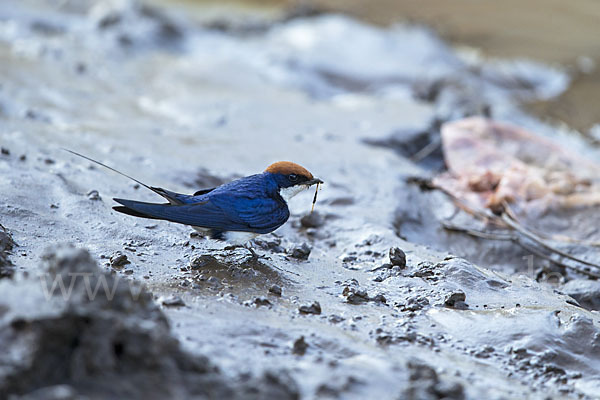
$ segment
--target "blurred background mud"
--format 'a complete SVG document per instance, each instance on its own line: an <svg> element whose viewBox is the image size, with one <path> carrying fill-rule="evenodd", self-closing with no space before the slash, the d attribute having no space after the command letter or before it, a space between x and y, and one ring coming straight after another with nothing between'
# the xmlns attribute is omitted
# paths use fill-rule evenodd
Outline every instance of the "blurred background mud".
<svg viewBox="0 0 600 400"><path fill-rule="evenodd" d="M424 1L410 0L261 0L234 1L194 0L147 0L157 4L175 3L192 8L204 7L217 9L228 3L231 7L268 14L279 12L283 9L307 12L341 12L376 25L387 26L401 22L424 24L432 28L442 37L457 47L488 57L531 59L560 66L568 70L572 78L572 82L568 89L558 97L545 101L535 101L527 103L527 108L543 119L565 123L586 135L592 135L593 140L600 139L600 128L593 129L600 121L600 114L596 106L597 94L600 90L600 47L597 39L600 34L600 4L593 0L575 0L567 3L561 0L537 0L527 1L511 0L500 2L489 0L428 0Z"/></svg>

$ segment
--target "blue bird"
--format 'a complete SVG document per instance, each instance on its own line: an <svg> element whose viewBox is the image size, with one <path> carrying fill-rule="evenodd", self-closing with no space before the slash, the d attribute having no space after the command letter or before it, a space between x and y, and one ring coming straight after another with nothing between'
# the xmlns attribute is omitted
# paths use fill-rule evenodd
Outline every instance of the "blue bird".
<svg viewBox="0 0 600 400"><path fill-rule="evenodd" d="M117 170L81 154L65 149L71 153L84 158L122 175L149 189L166 199L168 203L158 204L117 198L113 200L122 205L113 207L115 211L136 217L165 220L190 226L216 240L224 240L235 247L244 245L258 235L272 232L284 224L290 216L287 202L295 195L315 184L324 183L303 167L293 162L281 161L271 165L262 173L245 177L217 187L198 191L191 195L178 193L147 185ZM248 247L254 258L256 255L252 249Z"/></svg>

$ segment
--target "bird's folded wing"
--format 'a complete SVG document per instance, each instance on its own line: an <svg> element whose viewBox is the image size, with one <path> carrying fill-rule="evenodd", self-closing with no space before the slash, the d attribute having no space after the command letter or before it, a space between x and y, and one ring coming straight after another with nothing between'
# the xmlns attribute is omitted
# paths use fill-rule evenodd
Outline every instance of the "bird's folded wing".
<svg viewBox="0 0 600 400"><path fill-rule="evenodd" d="M262 233L267 233L273 231L286 222L289 217L289 211L286 205L270 197L251 198L240 196L216 196L209 201L225 211L232 220L238 221L248 227L247 231Z"/></svg>

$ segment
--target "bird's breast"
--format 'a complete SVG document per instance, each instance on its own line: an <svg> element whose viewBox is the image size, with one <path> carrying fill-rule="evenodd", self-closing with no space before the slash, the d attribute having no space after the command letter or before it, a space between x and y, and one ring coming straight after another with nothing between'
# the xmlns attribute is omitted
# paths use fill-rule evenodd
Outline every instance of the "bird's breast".
<svg viewBox="0 0 600 400"><path fill-rule="evenodd" d="M233 245L243 245L261 234L250 232L226 231L228 232L223 232L223 236L225 241Z"/></svg>
<svg viewBox="0 0 600 400"><path fill-rule="evenodd" d="M286 203L292 198L299 193L307 189L309 187L306 185L295 185L297 186L293 186L286 188L281 188L280 191L280 196L284 199Z"/></svg>

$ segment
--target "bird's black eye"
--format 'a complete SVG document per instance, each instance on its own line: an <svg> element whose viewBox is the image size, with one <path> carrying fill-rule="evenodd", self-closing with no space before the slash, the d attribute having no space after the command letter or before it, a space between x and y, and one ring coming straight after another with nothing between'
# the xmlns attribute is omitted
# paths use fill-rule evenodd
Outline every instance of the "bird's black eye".
<svg viewBox="0 0 600 400"><path fill-rule="evenodd" d="M298 176L295 174L290 174L288 177L288 179L292 182L294 182L298 181Z"/></svg>

